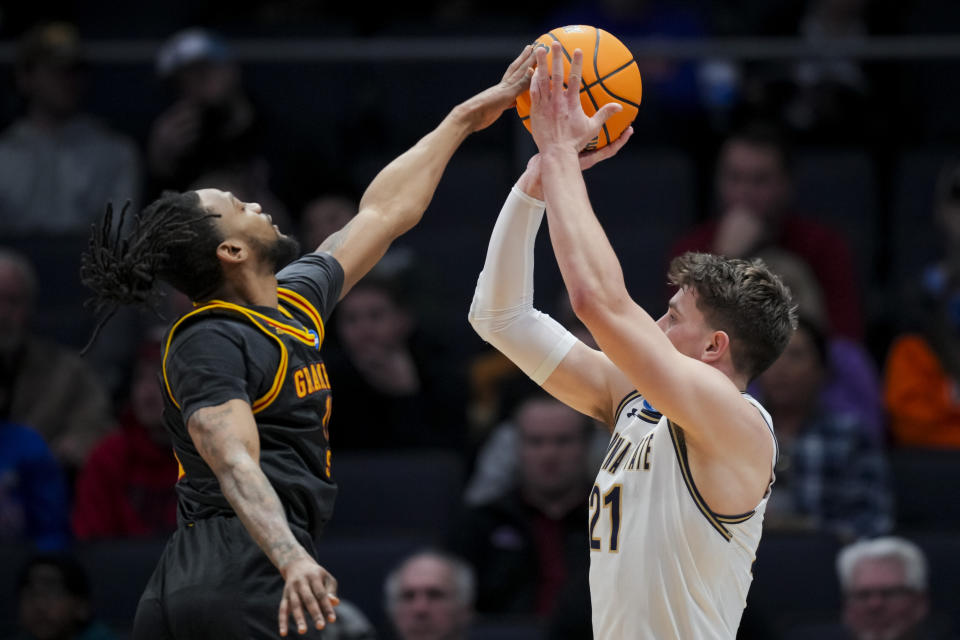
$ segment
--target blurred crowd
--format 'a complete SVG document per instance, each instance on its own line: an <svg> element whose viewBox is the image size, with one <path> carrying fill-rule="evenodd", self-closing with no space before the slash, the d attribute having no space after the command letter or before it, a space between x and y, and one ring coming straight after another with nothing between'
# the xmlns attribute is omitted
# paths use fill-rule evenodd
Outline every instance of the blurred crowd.
<svg viewBox="0 0 960 640"><path fill-rule="evenodd" d="M18 638L110 639L129 631L99 622L92 601L99 569L77 560L85 546L114 540L159 540L175 528L177 462L162 424L159 373L164 328L190 305L172 289L149 309L120 311L82 358L94 319L79 283L79 253L108 201L136 210L164 191L216 187L261 205L309 251L356 214L363 181L404 139L371 95L347 98L339 121L298 114L313 127L296 140L274 105L284 97L259 93L224 36L258 33L339 36L536 33L566 23L596 24L624 38L792 35L821 47L865 40L875 34L960 33L960 13L948 2L908 3L862 0L677 2L650 0L526 4L523 9L499 2L406 3L379 15L303 0L266 3L74 3L3 11L0 37L17 39L0 135L0 546L19 549L9 576L17 607L0 628ZM634 147L649 142L682 154L695 177L683 195L697 214L675 233L638 239L658 283L670 257L692 250L763 259L784 278L799 305L800 326L784 353L750 388L772 414L781 451L764 534L828 539L838 608L792 633L769 611L748 607L741 638L953 638L960 620L960 606L941 608L928 580L928 549L910 539L958 533L960 512L939 502L960 480L960 141L955 114L938 121L941 87L889 64L834 58L782 61L639 59L645 87ZM460 471L457 506L439 515L411 549L390 556L372 597L384 612L346 602L328 638L589 638L587 490L610 440L607 431L542 393L506 359L468 333L466 308L495 209L463 225L472 232L460 260L456 216L472 210L461 192L426 213L449 220L396 247L338 306L323 350L336 400L330 429L336 479L337 456L414 456L441 450ZM155 103L127 102L124 72L102 75L87 59L83 36L163 38L151 69L140 69ZM869 193L844 196L848 177L810 163L810 148L829 160L853 152L870 165ZM539 303L588 344L593 339L574 316L555 276ZM861 218L811 210L810 183L834 191L841 211L863 211ZM597 211L617 229L637 227L628 184L621 184L621 210ZM530 148L522 133L504 123L490 133L491 147ZM668 297L666 289L642 292L656 318ZM496 155L509 186L516 153ZM887 202L895 197L912 205L905 219ZM321 139L334 142L311 155L303 147ZM444 109L454 100L435 88ZM180 30L188 22L218 26ZM935 552L960 557L959 546ZM916 148L922 161L903 161Z"/></svg>

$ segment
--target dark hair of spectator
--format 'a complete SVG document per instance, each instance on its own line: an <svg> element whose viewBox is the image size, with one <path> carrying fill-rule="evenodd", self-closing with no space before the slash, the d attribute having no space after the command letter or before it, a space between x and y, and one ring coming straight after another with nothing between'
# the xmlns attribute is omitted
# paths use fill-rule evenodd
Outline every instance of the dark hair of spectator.
<svg viewBox="0 0 960 640"><path fill-rule="evenodd" d="M781 165L785 172L790 173L792 169L793 159L789 143L780 129L774 124L761 121L757 121L746 125L732 133L727 139L724 145L725 148L735 143L774 151L779 157Z"/></svg>
<svg viewBox="0 0 960 640"><path fill-rule="evenodd" d="M62 577L64 587L72 596L86 600L89 600L91 593L89 578L84 568L76 559L68 555L51 553L33 556L21 569L17 581L17 593L20 594L28 584L31 572L35 567L42 566L54 567Z"/></svg>
<svg viewBox="0 0 960 640"><path fill-rule="evenodd" d="M816 351L821 367L827 367L829 355L826 335L820 325L807 316L800 315L797 320L797 332L805 332L810 338Z"/></svg>
<svg viewBox="0 0 960 640"><path fill-rule="evenodd" d="M129 203L122 208L119 223L113 225L113 208L109 204L99 229L94 227L87 252L82 257L81 280L94 294L87 302L101 318L85 350L90 346L105 323L121 305L149 306L153 299L157 278L162 279L195 301L213 294L223 283L223 272L215 252L223 238L212 219L219 216L204 209L196 192L166 192L135 218L130 230L124 234L124 221Z"/></svg>
<svg viewBox="0 0 960 640"><path fill-rule="evenodd" d="M365 290L379 292L386 296L397 309L409 309L409 293L399 277L382 273L375 267L374 269L357 282L351 291Z"/></svg>

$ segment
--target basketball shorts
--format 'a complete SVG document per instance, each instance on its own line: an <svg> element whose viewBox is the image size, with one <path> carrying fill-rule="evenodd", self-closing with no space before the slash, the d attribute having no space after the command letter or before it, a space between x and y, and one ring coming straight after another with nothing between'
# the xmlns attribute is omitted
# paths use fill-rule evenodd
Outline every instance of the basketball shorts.
<svg viewBox="0 0 960 640"><path fill-rule="evenodd" d="M256 544L236 517L215 517L180 527L171 537L139 602L133 625L132 640L195 640L216 638L226 640L278 638L278 611L284 585L281 575ZM322 638L322 633L309 624L309 616L305 611L309 632L301 637L291 616L289 624L290 634L298 638ZM315 557L313 542L305 530L291 527L298 541Z"/></svg>

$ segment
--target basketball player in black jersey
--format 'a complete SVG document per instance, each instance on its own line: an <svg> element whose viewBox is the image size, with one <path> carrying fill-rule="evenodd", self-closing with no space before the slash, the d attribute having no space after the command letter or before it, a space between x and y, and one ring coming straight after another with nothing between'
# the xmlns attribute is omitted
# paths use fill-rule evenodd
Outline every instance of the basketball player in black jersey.
<svg viewBox="0 0 960 640"><path fill-rule="evenodd" d="M164 416L181 469L177 485L179 523L139 603L132 634L135 639L262 638L286 635L291 614L300 634L312 633L305 612L317 630L335 619L336 580L320 566L313 543L331 514L336 488L331 477L327 427L331 409L330 383L320 354L325 322L337 301L381 258L392 241L419 221L452 154L470 133L490 126L529 84L533 54L528 46L506 71L500 83L455 107L439 126L379 173L363 195L357 215L315 251L281 269L299 253L295 241L281 233L258 204L241 202L230 193L212 189L163 196L147 208L124 237L113 235L110 211L84 258L82 275L100 309L148 301L156 279L165 280L191 298L196 308L175 322L165 337L162 374L166 403Z"/></svg>

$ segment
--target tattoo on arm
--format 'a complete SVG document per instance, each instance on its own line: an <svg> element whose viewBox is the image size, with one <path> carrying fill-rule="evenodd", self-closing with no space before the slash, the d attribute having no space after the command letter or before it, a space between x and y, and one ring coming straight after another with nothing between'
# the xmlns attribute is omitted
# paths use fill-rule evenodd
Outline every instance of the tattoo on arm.
<svg viewBox="0 0 960 640"><path fill-rule="evenodd" d="M281 572L289 562L307 553L296 539L290 529L283 506L276 492L254 457L258 443L250 443L244 434L229 430L240 420L252 420L252 416L234 415L235 407L227 405L195 414L196 418L191 418L191 435L199 451L218 479L222 493L236 513L253 539Z"/></svg>
<svg viewBox="0 0 960 640"><path fill-rule="evenodd" d="M348 236L353 225L357 218L355 216L339 230L326 238L317 249L317 251L335 254L344 244Z"/></svg>

